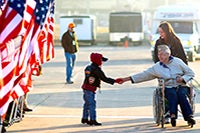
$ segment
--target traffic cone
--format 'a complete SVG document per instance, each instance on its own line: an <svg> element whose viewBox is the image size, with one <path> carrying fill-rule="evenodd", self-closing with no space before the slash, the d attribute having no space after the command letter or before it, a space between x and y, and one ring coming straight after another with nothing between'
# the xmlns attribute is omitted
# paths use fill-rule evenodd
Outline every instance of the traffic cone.
<svg viewBox="0 0 200 133"><path fill-rule="evenodd" d="M127 47L128 47L129 44L127 43L129 43L127 39L126 39L124 43L124 46Z"/></svg>

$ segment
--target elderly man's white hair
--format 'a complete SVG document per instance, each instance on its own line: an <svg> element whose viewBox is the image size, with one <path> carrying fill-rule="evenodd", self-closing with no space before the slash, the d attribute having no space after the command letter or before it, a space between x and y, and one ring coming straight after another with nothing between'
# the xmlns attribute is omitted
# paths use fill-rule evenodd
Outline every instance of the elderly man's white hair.
<svg viewBox="0 0 200 133"><path fill-rule="evenodd" d="M165 53L169 54L170 56L171 52L168 46L163 44L164 45L159 45L158 48L158 52L163 51Z"/></svg>

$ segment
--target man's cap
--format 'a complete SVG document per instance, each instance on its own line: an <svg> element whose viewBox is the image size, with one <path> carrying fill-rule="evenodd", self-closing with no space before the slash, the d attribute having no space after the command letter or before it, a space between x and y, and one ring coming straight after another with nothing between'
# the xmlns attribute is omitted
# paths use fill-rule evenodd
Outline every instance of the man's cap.
<svg viewBox="0 0 200 133"><path fill-rule="evenodd" d="M75 26L75 24L73 23L69 23L68 26L68 28L74 28Z"/></svg>

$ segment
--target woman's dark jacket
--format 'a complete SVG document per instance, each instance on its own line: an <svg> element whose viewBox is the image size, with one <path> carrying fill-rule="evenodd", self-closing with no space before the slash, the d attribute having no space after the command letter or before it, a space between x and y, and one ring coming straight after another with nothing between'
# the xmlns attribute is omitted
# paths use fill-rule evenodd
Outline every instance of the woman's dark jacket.
<svg viewBox="0 0 200 133"><path fill-rule="evenodd" d="M154 58L153 58L155 63L159 61L158 56L158 51L157 47L160 45L164 45L163 44L167 45L170 49L171 51L171 55L175 57L177 57L181 59L182 59L185 64L188 64L187 58L182 45L180 41L177 40L173 41L173 44L169 44L165 43L164 39L159 38L156 42L154 50Z"/></svg>

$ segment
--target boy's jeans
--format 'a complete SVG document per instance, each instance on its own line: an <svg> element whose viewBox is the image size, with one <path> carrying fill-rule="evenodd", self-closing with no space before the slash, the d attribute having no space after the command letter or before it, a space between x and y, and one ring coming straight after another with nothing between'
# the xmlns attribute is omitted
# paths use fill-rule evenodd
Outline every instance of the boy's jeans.
<svg viewBox="0 0 200 133"><path fill-rule="evenodd" d="M89 116L90 118L90 120L96 120L96 107L95 94L94 92L86 90L83 90L83 94L84 92L83 96L84 102L85 102L83 106L83 119L88 119Z"/></svg>

